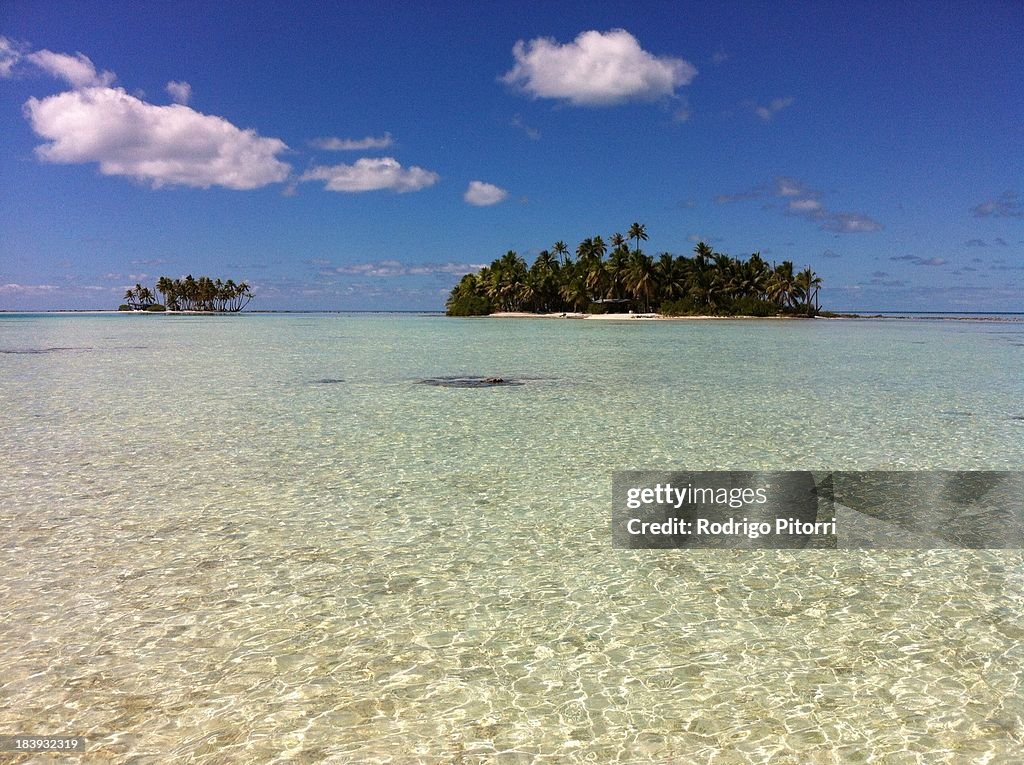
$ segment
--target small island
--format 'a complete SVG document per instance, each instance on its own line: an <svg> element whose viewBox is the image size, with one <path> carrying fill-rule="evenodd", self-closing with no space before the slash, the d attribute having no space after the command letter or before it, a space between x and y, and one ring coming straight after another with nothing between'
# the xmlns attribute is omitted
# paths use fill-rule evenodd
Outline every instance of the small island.
<svg viewBox="0 0 1024 765"><path fill-rule="evenodd" d="M163 276L158 279L155 291L163 297L163 303L158 302L154 291L138 283L126 291L124 298L125 302L119 306L118 311L145 311L150 312L179 311L217 313L233 313L241 311L253 298L250 286L245 282L236 283L231 279L224 281L203 276L197 279L190 274L183 279L173 279Z"/></svg>
<svg viewBox="0 0 1024 765"><path fill-rule="evenodd" d="M482 316L498 312L607 314L656 313L665 316L697 316L808 317L832 315L820 310L818 294L823 282L809 266L796 273L792 261L769 265L757 251L744 261L715 251L705 241L695 245L693 258L664 252L655 259L641 251L639 242L648 240L645 224L633 223L626 235L614 233L607 244L600 235L583 240L576 249L574 259L564 241L557 241L551 250L541 250L531 267L512 250L474 274L466 274L451 292L445 306L448 316Z"/></svg>

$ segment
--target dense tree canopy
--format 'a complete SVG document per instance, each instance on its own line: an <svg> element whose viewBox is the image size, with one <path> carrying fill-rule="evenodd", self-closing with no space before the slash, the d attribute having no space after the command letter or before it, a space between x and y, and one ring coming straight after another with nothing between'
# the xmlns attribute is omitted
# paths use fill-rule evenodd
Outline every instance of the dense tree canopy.
<svg viewBox="0 0 1024 765"><path fill-rule="evenodd" d="M452 291L445 306L449 315L482 315L497 311L521 311L542 313L575 311L596 313L636 311L655 311L669 315L742 315L765 316L785 314L815 316L819 310L818 294L823 282L809 266L796 273L792 261L769 264L756 251L745 261L714 251L706 242L697 243L692 257L662 253L655 259L640 250L640 242L649 239L644 224L633 223L625 236L617 232L610 237L611 251L601 236L587 238L577 246L575 260L563 241L556 242L551 251L542 250L530 267L515 251L510 251L476 273L465 275Z"/></svg>

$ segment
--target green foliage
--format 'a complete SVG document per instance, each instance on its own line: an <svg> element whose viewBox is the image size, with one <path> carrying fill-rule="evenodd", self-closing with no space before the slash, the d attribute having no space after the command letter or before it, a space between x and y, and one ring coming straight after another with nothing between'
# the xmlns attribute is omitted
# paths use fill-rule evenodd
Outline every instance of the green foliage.
<svg viewBox="0 0 1024 765"><path fill-rule="evenodd" d="M669 316L678 316L701 315L702 311L694 302L691 298L676 299L678 300L667 301L661 304L659 311L662 315Z"/></svg>
<svg viewBox="0 0 1024 765"><path fill-rule="evenodd" d="M236 283L230 279L223 281L219 279L213 280L205 276L195 279L191 274L183 279L172 279L166 276L160 277L156 284L156 292L164 296L164 304L157 303L154 292L140 284L126 291L124 298L127 302L120 310L143 310L157 312L168 310L183 310L209 312L239 312L254 298L249 286L246 282Z"/></svg>
<svg viewBox="0 0 1024 765"><path fill-rule="evenodd" d="M474 295L461 295L450 297L446 304L446 313L450 316L478 316L487 315L492 312L492 306L490 301L486 297Z"/></svg>
<svg viewBox="0 0 1024 765"><path fill-rule="evenodd" d="M730 309L730 314L735 315L762 317L776 316L779 312L779 309L777 305L768 301L749 296L745 296L732 302Z"/></svg>
<svg viewBox="0 0 1024 765"><path fill-rule="evenodd" d="M117 310L120 311L129 311L133 310L132 307L127 304L120 304Z"/></svg>
<svg viewBox="0 0 1024 765"><path fill-rule="evenodd" d="M813 316L819 313L818 294L823 281L808 267L797 273L791 261L768 264L757 251L744 261L713 250L706 242L697 243L692 257L663 252L656 259L642 252L639 245L648 239L644 224L633 223L624 237L620 232L610 236L611 252L601 235L585 238L576 249L574 260L566 243L557 241L551 251L542 250L530 267L515 251L510 251L476 273L465 275L452 291L447 303L448 315L475 315L492 311L525 311L543 313L578 311L609 313L628 304L635 310L673 316L700 315L727 315L766 316L785 315Z"/></svg>

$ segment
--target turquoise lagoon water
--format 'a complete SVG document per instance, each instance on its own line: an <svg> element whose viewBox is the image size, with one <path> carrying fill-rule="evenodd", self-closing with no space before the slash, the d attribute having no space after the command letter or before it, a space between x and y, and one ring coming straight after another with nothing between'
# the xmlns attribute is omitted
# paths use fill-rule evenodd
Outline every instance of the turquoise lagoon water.
<svg viewBox="0 0 1024 765"><path fill-rule="evenodd" d="M13 315L0 318L0 732L85 735L91 743L85 762L331 762L994 763L1018 761L1024 744L1024 567L1021 551L629 551L610 547L611 473L623 469L1020 469L1024 453L1024 324L962 321L600 321L460 320L431 316L251 315L233 317ZM422 386L416 380L445 375L524 377L524 385L481 389Z"/></svg>

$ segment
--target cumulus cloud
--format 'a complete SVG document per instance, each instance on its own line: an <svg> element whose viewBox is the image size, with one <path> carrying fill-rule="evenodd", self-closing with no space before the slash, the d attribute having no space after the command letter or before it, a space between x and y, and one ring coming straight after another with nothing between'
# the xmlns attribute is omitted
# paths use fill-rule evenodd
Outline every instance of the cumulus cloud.
<svg viewBox="0 0 1024 765"><path fill-rule="evenodd" d="M288 148L280 139L260 137L253 129L242 130L220 117L202 114L184 105L159 106L147 103L127 93L121 88L95 87L65 92L42 99L31 98L25 103L24 112L34 131L49 142L36 148L37 155L44 161L63 164L98 163L102 174L126 176L150 183L155 187L178 185L206 188L216 185L241 190L257 188L284 180L292 169L276 156Z"/></svg>
<svg viewBox="0 0 1024 765"><path fill-rule="evenodd" d="M102 87L109 86L116 78L112 72L106 71L98 74L92 61L82 53L71 54L57 53L44 49L28 54L23 58L49 74L59 79L63 79L74 88Z"/></svg>
<svg viewBox="0 0 1024 765"><path fill-rule="evenodd" d="M984 201L971 209L971 211L975 217L1008 217L1019 218L1024 217L1024 204L1020 200L1020 195L1008 190L997 198Z"/></svg>
<svg viewBox="0 0 1024 765"><path fill-rule="evenodd" d="M764 121L771 121L777 113L792 105L795 101L794 97L774 98L768 105L753 104L752 107L756 115Z"/></svg>
<svg viewBox="0 0 1024 765"><path fill-rule="evenodd" d="M166 90L174 102L178 104L185 105L189 102L192 92L191 86L188 82L180 81L169 81L166 86Z"/></svg>
<svg viewBox="0 0 1024 765"><path fill-rule="evenodd" d="M469 204L475 206L490 206L504 201L508 196L508 192L504 189L492 184L475 180L470 182L468 187L464 195L464 200Z"/></svg>
<svg viewBox="0 0 1024 765"><path fill-rule="evenodd" d="M324 181L326 190L344 192L361 192L387 189L400 193L417 191L435 184L441 177L436 173L414 166L404 169L398 161L390 157L381 158L361 158L351 165L344 164L315 166L299 177L299 181Z"/></svg>
<svg viewBox="0 0 1024 765"><path fill-rule="evenodd" d="M665 56L656 56L642 49L635 37L625 30L615 29L604 33L592 30L580 33L573 42L562 45L550 38L537 38L527 42L519 39L512 48L516 64L500 80L537 98L561 99L577 106L601 106L621 103L632 100L651 100L674 95L677 87L689 84L697 74L696 68L684 59Z"/></svg>
<svg viewBox="0 0 1024 765"><path fill-rule="evenodd" d="M309 144L321 150L338 151L360 151L386 148L392 146L394 141L390 133L386 131L383 136L377 137L370 136L360 139L345 139L334 137L327 137L312 139Z"/></svg>

